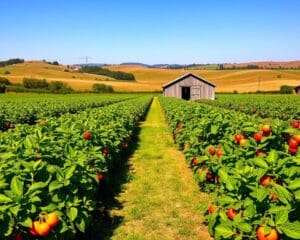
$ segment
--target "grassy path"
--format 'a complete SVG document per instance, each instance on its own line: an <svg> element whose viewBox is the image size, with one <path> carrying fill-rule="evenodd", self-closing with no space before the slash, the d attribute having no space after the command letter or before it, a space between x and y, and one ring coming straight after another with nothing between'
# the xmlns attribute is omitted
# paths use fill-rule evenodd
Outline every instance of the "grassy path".
<svg viewBox="0 0 300 240"><path fill-rule="evenodd" d="M200 199L206 196L200 193L197 185L193 179L191 171L186 165L183 154L176 149L168 132L167 126L164 119L162 110L156 97L149 111L146 121L142 123L138 143L137 149L129 160L129 162L134 170L132 180L124 185L124 191L117 196L117 200L123 205L123 208L112 210L110 214L114 217L124 217L122 224L116 228L111 239L118 240L162 240L160 239L168 240L201 239L203 240L210 239L206 227L201 224L202 218L197 209Z"/></svg>

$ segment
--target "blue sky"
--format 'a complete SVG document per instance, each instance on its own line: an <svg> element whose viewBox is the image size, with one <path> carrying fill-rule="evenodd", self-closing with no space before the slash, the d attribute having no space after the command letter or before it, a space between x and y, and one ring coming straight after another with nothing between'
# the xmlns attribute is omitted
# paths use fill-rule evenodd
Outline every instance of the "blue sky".
<svg viewBox="0 0 300 240"><path fill-rule="evenodd" d="M84 62L81 58L85 56L93 57L89 62L114 63L127 62L131 61L149 63L206 63L239 62L262 60L300 60L300 1L296 0L192 0L181 1L153 0L144 1L130 0L126 1L78 0L1 0L0 29L0 59L19 57L27 59L38 59L57 60L63 63L70 64Z"/></svg>

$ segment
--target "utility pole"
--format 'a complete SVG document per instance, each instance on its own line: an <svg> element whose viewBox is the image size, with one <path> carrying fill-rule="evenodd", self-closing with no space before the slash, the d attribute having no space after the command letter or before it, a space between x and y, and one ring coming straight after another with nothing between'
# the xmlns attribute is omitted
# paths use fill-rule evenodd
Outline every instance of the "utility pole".
<svg viewBox="0 0 300 240"><path fill-rule="evenodd" d="M92 57L86 56L81 58L81 59L85 59L85 63L87 66L89 59L92 59Z"/></svg>

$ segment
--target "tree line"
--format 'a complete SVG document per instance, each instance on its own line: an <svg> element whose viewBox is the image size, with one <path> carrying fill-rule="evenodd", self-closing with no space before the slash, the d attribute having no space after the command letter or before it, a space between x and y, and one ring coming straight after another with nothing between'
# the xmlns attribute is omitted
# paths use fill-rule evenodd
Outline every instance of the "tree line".
<svg viewBox="0 0 300 240"><path fill-rule="evenodd" d="M101 75L107 76L118 80L124 80L135 81L135 77L134 74L120 71L114 71L96 66L82 66L80 70L79 71L83 73L87 73Z"/></svg>
<svg viewBox="0 0 300 240"><path fill-rule="evenodd" d="M76 93L76 91L72 89L69 85L63 82L59 81L51 81L49 82L45 80L47 79L24 78L22 84L12 84L9 80L9 79L2 77L0 77L0 93L11 92L25 92L48 93L60 93L64 94L69 93ZM87 91L85 92L102 93L113 93L114 91L113 87L109 85L103 84L97 84L97 83L92 86L92 91Z"/></svg>
<svg viewBox="0 0 300 240"><path fill-rule="evenodd" d="M4 61L0 61L0 67L4 67L10 65L21 63L24 63L24 59L16 58L12 59L11 59Z"/></svg>

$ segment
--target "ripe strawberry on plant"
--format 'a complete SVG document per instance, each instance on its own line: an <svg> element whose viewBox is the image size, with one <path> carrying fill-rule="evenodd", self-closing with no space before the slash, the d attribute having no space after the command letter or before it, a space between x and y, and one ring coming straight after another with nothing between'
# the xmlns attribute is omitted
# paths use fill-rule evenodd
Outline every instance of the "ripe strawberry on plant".
<svg viewBox="0 0 300 240"><path fill-rule="evenodd" d="M264 175L262 178L261 176L260 183L263 187L264 186L269 185L271 183L272 179L272 177L268 175Z"/></svg>
<svg viewBox="0 0 300 240"><path fill-rule="evenodd" d="M272 202L276 202L278 199L278 197L274 192L270 192L269 196L270 194L270 198Z"/></svg>
<svg viewBox="0 0 300 240"><path fill-rule="evenodd" d="M91 137L91 131L87 131L83 134L83 138L87 140L89 140Z"/></svg>
<svg viewBox="0 0 300 240"><path fill-rule="evenodd" d="M293 155L296 155L298 151L298 146L297 148L293 148L289 147L288 151Z"/></svg>
<svg viewBox="0 0 300 240"><path fill-rule="evenodd" d="M262 140L263 136L262 132L256 132L253 137L254 138L256 142L260 142Z"/></svg>
<svg viewBox="0 0 300 240"><path fill-rule="evenodd" d="M267 153L263 150L259 150L256 152L256 156L262 156L266 154Z"/></svg>
<svg viewBox="0 0 300 240"><path fill-rule="evenodd" d="M271 232L267 234L265 232L265 228L264 226L260 226L260 228L259 226L256 232L257 238L259 240L278 240L279 238L279 236L277 230L275 228L271 228Z"/></svg>
<svg viewBox="0 0 300 240"><path fill-rule="evenodd" d="M222 151L223 150L217 149L215 153L218 158L222 157L223 154Z"/></svg>
<svg viewBox="0 0 300 240"><path fill-rule="evenodd" d="M269 136L271 132L271 129L269 125L266 124L262 126L263 136Z"/></svg>
<svg viewBox="0 0 300 240"><path fill-rule="evenodd" d="M244 136L241 134L236 134L234 138L235 141L238 145L243 138L244 140Z"/></svg>
<svg viewBox="0 0 300 240"><path fill-rule="evenodd" d="M109 148L108 147L104 147L103 149L103 153L107 155L108 153L109 155Z"/></svg>
<svg viewBox="0 0 300 240"><path fill-rule="evenodd" d="M50 233L51 229L52 228L48 225L49 224L43 221L34 221L31 228L29 228L29 232L33 235L35 236L38 235L43 237L48 235Z"/></svg>
<svg viewBox="0 0 300 240"><path fill-rule="evenodd" d="M52 228L58 225L59 221L59 217L56 212L52 212L52 213L47 214L45 218L47 224Z"/></svg>
<svg viewBox="0 0 300 240"><path fill-rule="evenodd" d="M299 128L300 126L300 122L298 121L294 121L292 124L293 128Z"/></svg>
<svg viewBox="0 0 300 240"><path fill-rule="evenodd" d="M208 212L211 214L215 212L216 208L216 206L212 204L209 204L208 207Z"/></svg>
<svg viewBox="0 0 300 240"><path fill-rule="evenodd" d="M215 149L212 147L210 147L208 151L210 155L214 155L215 153Z"/></svg>
<svg viewBox="0 0 300 240"><path fill-rule="evenodd" d="M298 147L298 143L295 139L291 139L289 142L289 147L292 148L297 148Z"/></svg>
<svg viewBox="0 0 300 240"><path fill-rule="evenodd" d="M198 160L199 160L198 156L195 156L192 161L192 165L197 165L198 164Z"/></svg>
<svg viewBox="0 0 300 240"><path fill-rule="evenodd" d="M211 172L207 172L206 175L207 180L209 180L213 179L213 174Z"/></svg>
<svg viewBox="0 0 300 240"><path fill-rule="evenodd" d="M99 181L103 180L104 178L104 174L101 172L97 174L97 177Z"/></svg>
<svg viewBox="0 0 300 240"><path fill-rule="evenodd" d="M241 139L239 143L240 146L246 146L248 144L248 140L244 139Z"/></svg>
<svg viewBox="0 0 300 240"><path fill-rule="evenodd" d="M235 215L236 215L236 210L232 208L229 208L227 211L227 215L230 220L233 220Z"/></svg>
<svg viewBox="0 0 300 240"><path fill-rule="evenodd" d="M298 144L299 146L300 144L300 135L294 135L294 139Z"/></svg>

